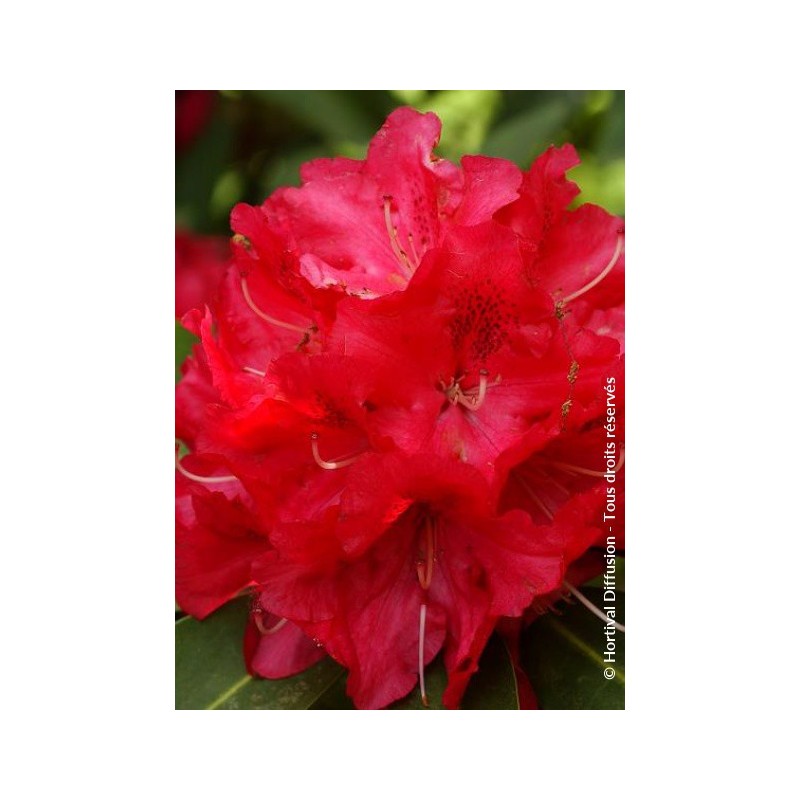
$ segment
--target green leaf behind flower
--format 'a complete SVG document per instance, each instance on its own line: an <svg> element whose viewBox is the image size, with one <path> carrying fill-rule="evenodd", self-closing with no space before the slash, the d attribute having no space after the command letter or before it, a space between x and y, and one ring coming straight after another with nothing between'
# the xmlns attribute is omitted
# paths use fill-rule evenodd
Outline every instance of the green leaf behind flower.
<svg viewBox="0 0 800 800"><path fill-rule="evenodd" d="M242 598L228 604L202 622L186 617L176 623L176 709L203 709L246 710L269 709L308 709L336 682L344 670L331 659L326 658L300 675L279 681L255 680L246 672L242 651L242 641L248 613L248 599Z"/></svg>
<svg viewBox="0 0 800 800"><path fill-rule="evenodd" d="M605 663L602 657L606 642L603 622L578 603L565 609L562 616L546 615L523 633L521 644L521 658L523 669L528 674L542 709L624 709L624 676L625 634L618 631L615 636L615 664ZM598 607L602 607L602 590L585 587L580 590ZM617 592L616 607L621 615L624 610L624 592ZM602 672L609 666L615 670L615 677L608 681Z"/></svg>

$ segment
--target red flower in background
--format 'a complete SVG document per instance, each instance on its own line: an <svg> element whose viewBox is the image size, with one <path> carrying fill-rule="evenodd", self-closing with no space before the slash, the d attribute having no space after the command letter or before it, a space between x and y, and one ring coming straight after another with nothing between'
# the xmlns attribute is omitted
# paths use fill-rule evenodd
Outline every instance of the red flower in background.
<svg viewBox="0 0 800 800"><path fill-rule="evenodd" d="M209 90L177 90L175 98L175 115L176 151L182 151L189 147L201 133L211 118L216 100L216 92Z"/></svg>
<svg viewBox="0 0 800 800"><path fill-rule="evenodd" d="M211 299L223 278L231 261L228 241L224 237L194 235L188 232L178 230L175 236L175 282L176 294L175 311L176 317L181 317L192 309L200 308Z"/></svg>
<svg viewBox="0 0 800 800"><path fill-rule="evenodd" d="M279 678L307 667L326 652L349 669L348 692L360 708L382 708L424 683L424 667L442 650L449 680L443 701L456 708L490 634L500 623L506 635L554 596L566 578L591 568L590 547L601 538L602 437L608 377L622 385L623 223L594 205L568 209L578 190L564 175L578 161L573 147L551 148L525 173L506 160L465 156L460 168L432 154L441 129L437 117L403 108L394 112L373 140L365 162L337 158L312 162L301 168L302 187L278 190L259 207L239 205L232 211L233 261L222 280L183 316L184 325L202 338L178 388L176 433L193 452L178 464L177 591L180 606L200 618L246 589L255 597L244 649L251 672Z"/></svg>

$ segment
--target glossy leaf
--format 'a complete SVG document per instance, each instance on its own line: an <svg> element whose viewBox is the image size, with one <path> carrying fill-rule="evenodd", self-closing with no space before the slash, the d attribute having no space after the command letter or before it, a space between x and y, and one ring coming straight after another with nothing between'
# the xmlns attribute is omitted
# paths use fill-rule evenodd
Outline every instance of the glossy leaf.
<svg viewBox="0 0 800 800"><path fill-rule="evenodd" d="M441 654L426 668L425 673L426 690L428 697L429 709L440 710L444 708L441 698L447 682L446 673ZM409 695L394 704L391 708L395 710L425 710L418 686Z"/></svg>
<svg viewBox="0 0 800 800"><path fill-rule="evenodd" d="M473 676L460 706L461 710L519 710L519 700L514 672L509 654L501 638L495 635L489 641L481 657L478 670ZM443 709L441 698L447 683L447 676L440 656L426 669L425 677L430 709ZM419 689L415 689L409 696L394 704L393 708L400 710L421 710L425 708L422 703Z"/></svg>
<svg viewBox="0 0 800 800"><path fill-rule="evenodd" d="M576 603L565 611L562 616L547 615L530 627L522 636L521 657L523 667L530 678L542 709L624 709L624 670L625 634L618 631L615 636L615 663L605 663L603 654L606 644L604 623L581 605ZM602 590L585 587L581 590L597 607L602 607ZM624 593L617 592L616 603L620 623L624 620ZM612 667L616 673L611 680L606 679L603 671Z"/></svg>
<svg viewBox="0 0 800 800"><path fill-rule="evenodd" d="M517 682L508 650L499 635L495 634L489 641L481 657L478 670L472 678L462 701L461 708L467 710L519 710L520 704Z"/></svg>
<svg viewBox="0 0 800 800"><path fill-rule="evenodd" d="M330 659L325 659L300 675L278 681L254 679L246 672L242 652L242 640L247 617L247 599L243 598L230 603L203 621L187 617L176 622L176 709L224 709L228 710L281 709L306 709L312 707L331 687L343 673L342 668Z"/></svg>

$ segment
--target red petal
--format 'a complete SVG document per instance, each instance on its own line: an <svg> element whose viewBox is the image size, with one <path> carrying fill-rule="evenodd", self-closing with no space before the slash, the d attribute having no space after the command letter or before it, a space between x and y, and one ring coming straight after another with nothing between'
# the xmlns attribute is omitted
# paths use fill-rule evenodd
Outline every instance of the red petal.
<svg viewBox="0 0 800 800"><path fill-rule="evenodd" d="M270 549L268 541L253 531L252 518L244 502L244 493L236 481L220 485L220 489L214 492L177 474L177 493L180 512L176 521L176 599L181 609L198 618L203 618L253 583L251 569L253 561ZM201 474L213 474L202 461L189 456L183 462Z"/></svg>
<svg viewBox="0 0 800 800"><path fill-rule="evenodd" d="M248 670L251 674L270 679L282 679L302 672L326 656L325 650L318 646L299 628L289 621L273 633L261 634L251 617L245 635L245 656ZM268 627L276 625L280 620L272 616L267 623Z"/></svg>

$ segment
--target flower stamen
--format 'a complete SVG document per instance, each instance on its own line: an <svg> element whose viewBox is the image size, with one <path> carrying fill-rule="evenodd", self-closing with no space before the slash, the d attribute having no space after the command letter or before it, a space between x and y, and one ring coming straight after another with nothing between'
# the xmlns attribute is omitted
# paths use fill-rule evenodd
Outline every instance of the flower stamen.
<svg viewBox="0 0 800 800"><path fill-rule="evenodd" d="M480 382L477 391L477 395L472 394L473 389L462 392L458 400L466 407L474 411L481 407L485 399L488 385L488 371L485 369L480 369Z"/></svg>
<svg viewBox="0 0 800 800"><path fill-rule="evenodd" d="M622 234L618 234L617 242L613 256L607 265L600 274L582 288L562 299L562 303L570 302L596 286L607 276L616 264L622 251L623 243L623 238Z"/></svg>
<svg viewBox="0 0 800 800"><path fill-rule="evenodd" d="M273 625L268 627L264 625L263 620L262 612L259 610L253 613L253 618L257 628L262 635L272 635L276 633L285 626L288 621L286 618L281 618L278 622Z"/></svg>
<svg viewBox="0 0 800 800"><path fill-rule="evenodd" d="M242 369L246 372L261 377L266 377L266 372L264 372L248 366L244 366Z"/></svg>
<svg viewBox="0 0 800 800"><path fill-rule="evenodd" d="M476 411L482 406L486 398L488 387L497 385L500 381L500 375L497 376L491 385L488 381L488 370L482 368L479 373L480 377L478 385L465 390L461 388L460 381L464 379L465 375L452 379L449 385L445 385L444 381L440 379L440 387L450 403L454 406L460 404L469 410Z"/></svg>
<svg viewBox="0 0 800 800"><path fill-rule="evenodd" d="M551 522L554 518L554 515L542 500L524 479L518 474L514 474L518 482L540 510Z"/></svg>
<svg viewBox="0 0 800 800"><path fill-rule="evenodd" d="M177 451L175 452L175 462L177 470L186 478L199 483L208 484L214 484L226 482L233 480L239 480L237 476L233 475L213 476L201 476L187 470L181 463Z"/></svg>
<svg viewBox="0 0 800 800"><path fill-rule="evenodd" d="M417 564L417 574L420 585L423 590L427 591L431 584L434 566L436 549L436 537L435 524L431 518L426 516L425 523L425 536L423 548L425 556L424 561Z"/></svg>
<svg viewBox="0 0 800 800"><path fill-rule="evenodd" d="M414 271L410 263L406 253L399 244L398 237L398 233L392 222L391 215L391 196L384 196L384 218L392 249L399 263L403 266L410 276Z"/></svg>
<svg viewBox="0 0 800 800"><path fill-rule="evenodd" d="M329 461L321 458L319 451L318 444L319 435L316 433L311 433L311 442L312 454L317 465L326 470L336 470L353 464L360 456L360 454L338 461Z"/></svg>
<svg viewBox="0 0 800 800"><path fill-rule="evenodd" d="M410 232L408 238L410 250L414 260L416 266L419 267L420 260L417 254L414 243L413 236Z"/></svg>
<svg viewBox="0 0 800 800"><path fill-rule="evenodd" d="M427 609L427 605L423 603L420 607L419 636L418 665L419 683L422 703L427 708L429 704L426 692L424 670L424 656L425 630Z"/></svg>
<svg viewBox="0 0 800 800"><path fill-rule="evenodd" d="M609 472L603 472L582 467L558 461L551 461L552 465L566 472L601 478L606 476ZM613 470L608 471L612 474L616 474L620 470L624 463L625 455L624 449L622 449L620 456Z"/></svg>
<svg viewBox="0 0 800 800"><path fill-rule="evenodd" d="M609 617L599 609L575 587L566 580L562 583L568 590L573 595L590 611L597 617L618 630L624 633L625 629L624 625Z"/></svg>
<svg viewBox="0 0 800 800"><path fill-rule="evenodd" d="M543 479L551 484L566 497L570 497L573 493L560 482L547 473L542 467L537 466L532 468L539 480Z"/></svg>
<svg viewBox="0 0 800 800"><path fill-rule="evenodd" d="M277 319L269 315L256 305L250 294L246 278L243 274L241 277L241 286L244 298L250 309L259 317L272 325L297 332L306 335L308 334L308 329L289 323Z"/></svg>

